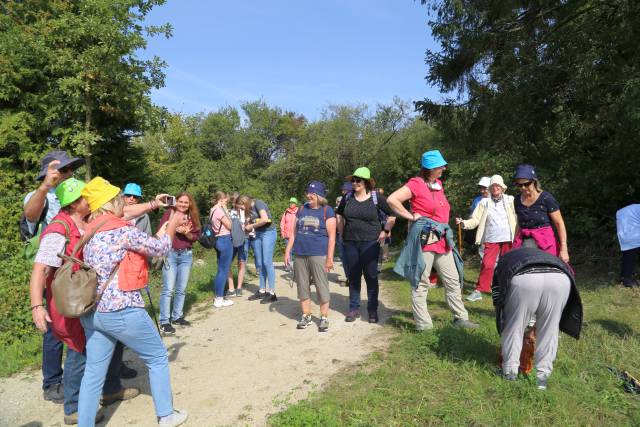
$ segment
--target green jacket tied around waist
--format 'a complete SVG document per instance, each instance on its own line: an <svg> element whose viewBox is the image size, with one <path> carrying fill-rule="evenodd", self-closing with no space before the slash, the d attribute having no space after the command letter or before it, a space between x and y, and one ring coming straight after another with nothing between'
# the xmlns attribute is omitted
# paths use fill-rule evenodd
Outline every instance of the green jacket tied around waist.
<svg viewBox="0 0 640 427"><path fill-rule="evenodd" d="M413 288L417 288L426 267L422 254L422 247L420 239L421 232L427 224L435 231L446 238L448 247L452 250L455 263L459 275L460 285L462 288L464 281L463 263L462 258L455 245L454 236L452 229L448 224L438 222L426 217L420 217L410 228L405 244L398 259L395 264L393 271L410 281Z"/></svg>

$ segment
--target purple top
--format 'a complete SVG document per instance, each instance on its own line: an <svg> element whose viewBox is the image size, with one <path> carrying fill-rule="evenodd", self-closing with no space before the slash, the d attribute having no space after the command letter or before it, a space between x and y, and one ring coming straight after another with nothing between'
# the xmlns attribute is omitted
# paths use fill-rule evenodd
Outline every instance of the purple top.
<svg viewBox="0 0 640 427"><path fill-rule="evenodd" d="M98 287L102 286L118 263L123 259L128 249L147 256L163 256L169 251L171 244L169 237L165 235L160 239L154 238L132 226L127 226L120 228L97 233L91 239L84 247L84 261L96 271L98 280ZM116 274L105 290L97 306L97 312L111 312L130 307L144 307L144 302L139 291L121 291L118 286L118 275Z"/></svg>
<svg viewBox="0 0 640 427"><path fill-rule="evenodd" d="M192 239L189 239L184 235L176 232L172 244L172 249L177 250L191 249L193 242L197 241L200 235L201 231L200 229L196 228L196 226L190 218L189 220L192 225L192 229L191 233ZM159 223L158 228L161 228L163 224L169 220L172 209L167 209L164 213Z"/></svg>

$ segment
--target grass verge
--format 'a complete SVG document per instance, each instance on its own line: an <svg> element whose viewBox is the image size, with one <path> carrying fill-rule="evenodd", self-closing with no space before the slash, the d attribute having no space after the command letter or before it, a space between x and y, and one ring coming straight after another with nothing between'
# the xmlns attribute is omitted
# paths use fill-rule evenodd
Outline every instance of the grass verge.
<svg viewBox="0 0 640 427"><path fill-rule="evenodd" d="M273 426L324 426L493 425L640 425L640 397L624 393L621 381L607 370L607 366L628 370L636 377L640 376L640 317L638 313L640 293L615 286L590 277L579 279L585 314L583 337L577 341L563 334L560 339L558 354L547 391L539 391L535 386L535 377L510 383L494 375L500 340L496 331L492 303L487 296L481 302L466 303L471 319L481 323L479 330L469 331L452 328L450 313L445 303L443 290L439 288L429 292L430 312L434 319L434 331L420 333L413 330L409 285L393 274L388 265L383 276L383 287L400 308L391 318L386 327L394 329L397 335L385 353L373 353L367 360L337 376L322 390L270 417L269 424ZM475 280L478 271L465 268L467 280Z"/></svg>

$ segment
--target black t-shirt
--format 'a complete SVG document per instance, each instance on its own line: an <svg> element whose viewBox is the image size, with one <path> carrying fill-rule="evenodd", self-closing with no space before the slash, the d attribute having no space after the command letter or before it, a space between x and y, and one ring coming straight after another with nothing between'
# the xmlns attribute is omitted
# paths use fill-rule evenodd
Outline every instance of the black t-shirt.
<svg viewBox="0 0 640 427"><path fill-rule="evenodd" d="M378 213L378 209L389 216L393 216L394 214L383 196L377 195L378 207L373 203L373 196L361 202L355 199L354 195L350 195L344 196L335 213L343 216L345 223L343 233L343 240L348 241L373 241L378 239L380 232L383 228Z"/></svg>
<svg viewBox="0 0 640 427"><path fill-rule="evenodd" d="M515 209L518 219L518 223L521 228L534 229L551 225L549 214L559 210L560 206L556 200L550 193L543 191L535 202L531 206L527 207L522 204L520 197L515 197L514 204Z"/></svg>

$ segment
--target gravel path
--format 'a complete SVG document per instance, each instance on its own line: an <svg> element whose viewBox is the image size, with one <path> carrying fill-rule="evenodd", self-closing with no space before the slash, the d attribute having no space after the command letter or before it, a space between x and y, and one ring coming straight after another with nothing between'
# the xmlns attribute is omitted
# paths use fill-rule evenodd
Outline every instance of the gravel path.
<svg viewBox="0 0 640 427"><path fill-rule="evenodd" d="M234 298L235 306L214 310L210 301L193 307L188 317L193 326L178 329L176 335L162 338L168 348L175 407L189 411L188 426L265 425L268 414L277 412L289 403L305 398L309 392L322 386L331 376L349 367L373 351L385 347L391 334L385 327L359 320L353 323L343 322L348 306L348 288L339 286L336 273L330 274L331 294L330 330L326 333L319 333L316 326L319 314L315 296L313 305L314 325L302 331L295 327L300 314L295 287L291 288L281 264L276 264L278 302L263 305L246 299L256 288L254 279L241 298ZM0 426L64 426L62 406L42 400L40 371L33 370L0 380ZM134 353L126 349L124 359L140 373L136 379L122 381L125 385L139 387L142 393L135 399L105 407L106 419L99 425L120 426L157 426L150 394L146 369ZM384 292L381 292L381 324L388 318L390 311L384 304ZM366 318L366 299L363 303L363 314ZM366 288L363 281L363 297L366 298ZM342 273L339 263L335 269Z"/></svg>

